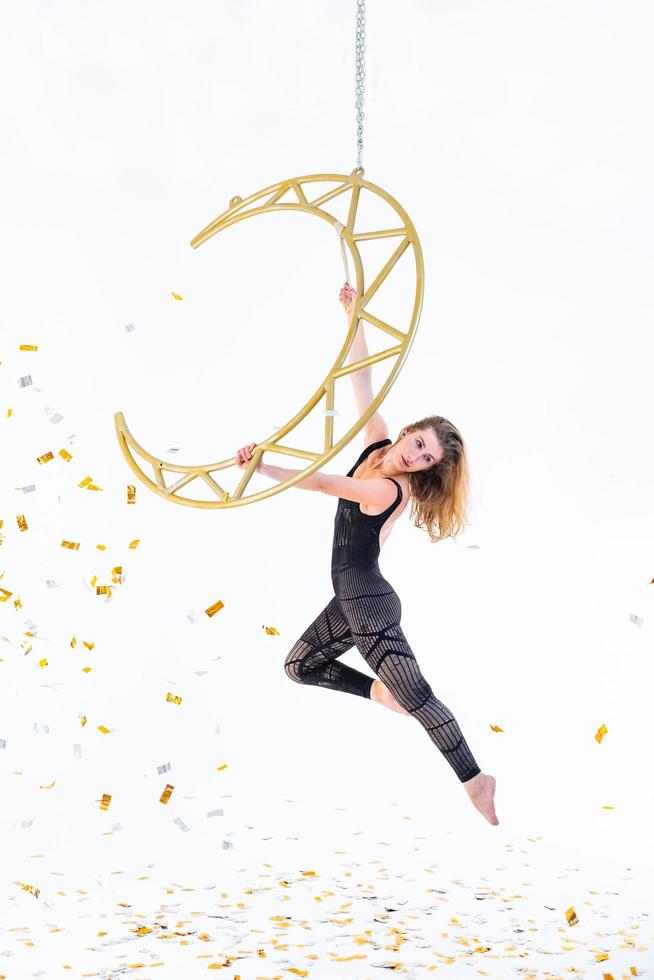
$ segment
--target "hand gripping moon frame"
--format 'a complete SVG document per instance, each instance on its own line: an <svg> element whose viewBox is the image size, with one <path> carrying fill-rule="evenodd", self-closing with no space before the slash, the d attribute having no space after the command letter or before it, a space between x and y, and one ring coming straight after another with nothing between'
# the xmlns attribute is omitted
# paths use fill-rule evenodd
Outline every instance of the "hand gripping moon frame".
<svg viewBox="0 0 654 980"><path fill-rule="evenodd" d="M344 242L353 260L356 282L357 302L344 343L327 375L299 412L277 431L259 443L234 492L229 494L214 480L213 473L236 465L236 457L198 466L169 463L152 455L138 444L129 430L122 412L116 412L114 419L119 444L131 469L145 485L165 499L188 506L210 509L227 508L255 502L287 489L319 469L351 441L381 404L399 373L413 341L421 311L424 291L424 265L421 246L415 227L401 205L383 189L363 179L364 169L358 166L349 176L337 174L314 174L284 180L257 192L244 200L237 196L230 200L228 209L194 237L190 244L196 248L215 234L240 221L261 213L285 210L295 210L315 215L330 223L339 232L345 260ZM317 411L334 412L335 382L344 376L391 357L396 359L387 378L369 407L337 443L333 444L333 414L324 414L324 447L320 453L279 443L324 400L324 408ZM415 265L415 297L409 326L403 330L368 313L365 308L405 251L412 248ZM264 452L273 452L308 460L310 465L290 479L246 496L244 492ZM359 199L363 191L379 196L397 213L399 222L396 228L354 232ZM397 343L364 359L349 364L345 361L360 318L392 337ZM363 263L357 243L361 241L396 237L400 239L399 245L367 288ZM215 496L216 500L198 500L180 495L179 491L196 479L203 480ZM347 222L344 226L325 206L330 200L351 192ZM336 186L312 200L311 183L333 182ZM153 468L154 480L147 475L134 457L134 452ZM166 487L164 471L182 476Z"/></svg>

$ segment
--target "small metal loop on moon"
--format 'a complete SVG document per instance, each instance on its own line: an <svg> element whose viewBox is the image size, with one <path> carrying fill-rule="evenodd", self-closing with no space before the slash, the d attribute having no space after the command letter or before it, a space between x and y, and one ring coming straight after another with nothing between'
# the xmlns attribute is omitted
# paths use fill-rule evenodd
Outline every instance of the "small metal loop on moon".
<svg viewBox="0 0 654 980"><path fill-rule="evenodd" d="M235 206L243 200L240 196L236 195L236 196L232 197L229 203L229 208L231 208Z"/></svg>
<svg viewBox="0 0 654 980"><path fill-rule="evenodd" d="M351 173L351 175L363 177L365 173L365 171L363 167L356 167Z"/></svg>

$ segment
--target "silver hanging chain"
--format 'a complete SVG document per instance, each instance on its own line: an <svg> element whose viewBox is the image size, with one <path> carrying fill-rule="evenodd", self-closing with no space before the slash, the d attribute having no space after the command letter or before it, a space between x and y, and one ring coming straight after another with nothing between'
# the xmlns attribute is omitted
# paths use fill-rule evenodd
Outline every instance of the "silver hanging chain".
<svg viewBox="0 0 654 980"><path fill-rule="evenodd" d="M357 0L356 33L356 74L355 81L357 120L357 168L362 168L363 138L363 113L365 66L365 0Z"/></svg>

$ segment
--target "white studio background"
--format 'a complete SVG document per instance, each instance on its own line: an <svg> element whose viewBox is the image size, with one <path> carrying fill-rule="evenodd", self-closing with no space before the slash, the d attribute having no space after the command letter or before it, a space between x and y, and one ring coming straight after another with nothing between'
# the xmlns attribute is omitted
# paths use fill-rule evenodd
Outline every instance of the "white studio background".
<svg viewBox="0 0 654 980"><path fill-rule="evenodd" d="M403 628L434 691L454 712L483 770L497 776L498 831L475 812L446 762L414 722L354 698L292 684L283 671L284 654L332 596L329 565L335 499L294 488L252 506L210 512L167 503L136 481L137 504L126 506L126 485L136 482L116 443L113 414L122 410L137 440L156 455L187 464L220 459L286 421L325 373L343 336L341 249L329 226L294 215L267 216L229 229L195 251L187 243L238 194L244 197L287 176L352 170L356 165L354 94L355 0L332 2L33 2L4 5L0 43L2 216L1 585L13 594L0 608L3 833L12 878L21 878L21 858L40 849L85 869L106 860L96 841L117 820L124 830L115 847L142 857L198 853L242 824L329 835L341 806L381 832L391 800L424 831L450 825L469 859L529 833L625 866L641 858L652 819L650 773L654 540L651 381L652 354L652 9L646 2L372 2L368 4L364 156L365 178L387 189L409 212L421 237L426 267L425 302L415 343L382 409L394 439L403 425L430 413L451 417L466 438L472 473L472 522L460 540L435 545L404 516L382 551L379 565L402 599ZM104 582L120 564L126 579L107 603L87 586L94 573ZM359 435L327 470L345 473L364 445ZM353 413L353 400L338 406L337 431ZM168 810L157 799L167 781L176 785ZM225 607L210 620L203 611L220 598ZM87 475L103 489L96 493L78 488ZM97 809L102 793L113 794L109 813ZM173 818L180 815L194 834L180 835ZM224 807L220 829L205 813ZM61 539L82 543L77 553L60 548ZM166 691L183 695L181 706L166 703ZM344 660L366 669L355 649Z"/></svg>

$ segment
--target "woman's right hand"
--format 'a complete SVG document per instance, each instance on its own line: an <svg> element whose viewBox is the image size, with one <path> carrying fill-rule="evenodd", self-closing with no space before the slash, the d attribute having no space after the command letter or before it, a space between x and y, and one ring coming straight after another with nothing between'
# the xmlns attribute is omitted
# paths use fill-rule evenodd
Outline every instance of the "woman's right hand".
<svg viewBox="0 0 654 980"><path fill-rule="evenodd" d="M256 446L257 444L253 442L237 450L236 457L236 464L239 469L244 469L248 466L252 456L252 451ZM258 470L260 463L259 461L256 468Z"/></svg>
<svg viewBox="0 0 654 980"><path fill-rule="evenodd" d="M339 302L343 305L346 312L350 313L357 298L357 291L350 284L346 282L341 289L339 295Z"/></svg>

